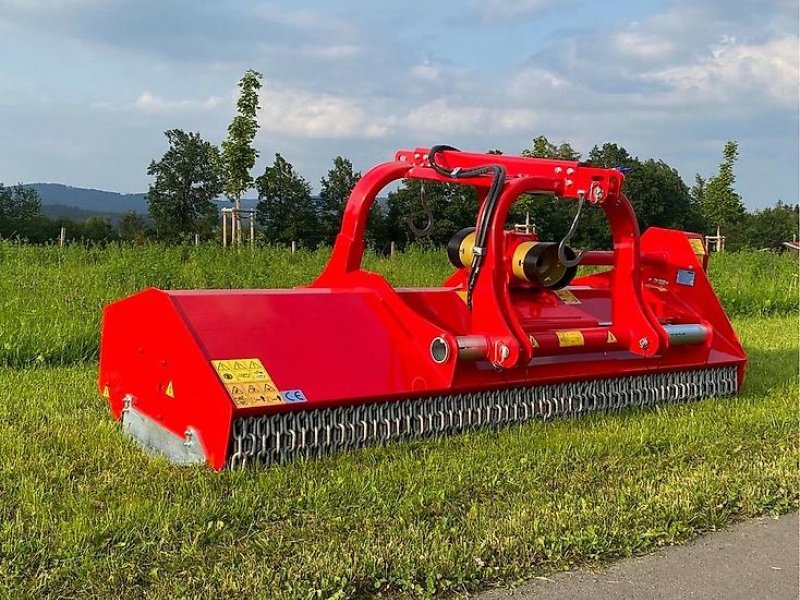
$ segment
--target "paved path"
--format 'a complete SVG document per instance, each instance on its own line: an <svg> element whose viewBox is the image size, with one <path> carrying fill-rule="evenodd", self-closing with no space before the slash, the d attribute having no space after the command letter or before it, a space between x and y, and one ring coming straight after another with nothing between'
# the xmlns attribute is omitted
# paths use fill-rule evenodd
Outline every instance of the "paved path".
<svg viewBox="0 0 800 600"><path fill-rule="evenodd" d="M727 530L711 533L688 545L665 548L652 555L622 560L599 572L576 570L532 581L511 590L495 590L479 595L477 600L668 600L709 600L798 599L800 572L800 535L798 531L798 513L793 513L777 519L769 518L751 520L738 524Z"/></svg>

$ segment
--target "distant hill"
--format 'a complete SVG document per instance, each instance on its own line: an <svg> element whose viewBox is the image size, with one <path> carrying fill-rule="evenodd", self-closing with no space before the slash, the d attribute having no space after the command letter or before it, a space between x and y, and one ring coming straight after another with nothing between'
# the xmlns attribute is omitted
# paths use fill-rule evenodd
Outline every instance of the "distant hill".
<svg viewBox="0 0 800 600"><path fill-rule="evenodd" d="M146 193L127 194L86 188L74 187L56 183L27 183L24 187L35 189L41 198L43 214L52 217L68 217L80 221L93 216L108 216L114 221L122 214L131 211L147 216L148 209ZM251 209L256 207L257 198L242 198L242 208ZM230 207L232 203L221 197L218 202L219 208ZM379 197L375 200L382 208L386 209L387 197Z"/></svg>
<svg viewBox="0 0 800 600"><path fill-rule="evenodd" d="M147 210L146 194L123 194L115 192L73 187L55 183L29 183L24 186L30 188L35 189L40 196L45 214L48 214L47 206L58 205L104 214L124 213L130 211L146 214Z"/></svg>
<svg viewBox="0 0 800 600"><path fill-rule="evenodd" d="M120 212L97 211L87 210L61 204L42 204L42 213L46 216L52 218L68 218L75 221L84 221L92 217L107 217L114 223L124 214Z"/></svg>

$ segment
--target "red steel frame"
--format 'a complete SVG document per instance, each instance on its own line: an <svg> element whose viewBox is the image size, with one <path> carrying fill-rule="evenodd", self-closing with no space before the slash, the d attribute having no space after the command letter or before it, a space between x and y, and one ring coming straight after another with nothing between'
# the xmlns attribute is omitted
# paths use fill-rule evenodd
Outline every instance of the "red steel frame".
<svg viewBox="0 0 800 600"><path fill-rule="evenodd" d="M398 151L394 161L374 167L363 176L351 194L329 262L311 286L290 290L145 291L108 306L104 312L99 384L119 419L126 400L178 437L189 427L200 433L207 462L218 469L225 465L232 420L239 416L321 408L493 388L736 364L742 380L746 356L704 273L704 262L689 241L697 235L651 227L642 237L631 204L621 191L624 176L616 170L590 167L574 161L525 158L447 151L437 154L437 164L447 169L499 164L506 168L506 180L489 228L483 268L476 282L470 311L463 300L467 269L459 269L439 288L394 289L382 276L361 269L368 213L378 193L395 180L414 178L475 186L483 203L492 177L454 180L439 174L428 163L428 149ZM564 198L585 198L603 208L612 229L613 253L587 253L585 263L612 265L609 271L576 279L569 289L578 304L564 303L552 290L516 290L504 246L504 226L510 207L520 195L545 191ZM209 361L258 357L280 390L302 390L306 402L236 407ZM430 358L431 341L441 337L453 350L462 336L480 336L488 344L485 360L460 361L455 350L441 365ZM663 324L698 323L711 332L703 343L672 348ZM584 342L579 346L560 344L559 332L579 331ZM692 286L675 284L680 270L694 274Z"/></svg>

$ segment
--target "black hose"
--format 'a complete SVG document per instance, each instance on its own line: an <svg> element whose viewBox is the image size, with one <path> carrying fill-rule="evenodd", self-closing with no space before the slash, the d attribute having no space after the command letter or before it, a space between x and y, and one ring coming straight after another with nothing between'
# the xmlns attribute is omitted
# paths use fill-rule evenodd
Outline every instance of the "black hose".
<svg viewBox="0 0 800 600"><path fill-rule="evenodd" d="M459 167L449 170L437 164L435 158L438 153L446 151L461 152L457 148L447 145L436 145L429 150L428 161L430 165L437 173L443 176L455 179L472 178L492 173L493 180L488 192L485 202L478 215L476 226L476 236L473 259L469 272L467 283L467 295L466 300L468 308L472 309L472 294L477 278L482 266L489 226L493 219L502 190L505 183L506 173L505 168L500 165L486 165L469 169L463 169Z"/></svg>

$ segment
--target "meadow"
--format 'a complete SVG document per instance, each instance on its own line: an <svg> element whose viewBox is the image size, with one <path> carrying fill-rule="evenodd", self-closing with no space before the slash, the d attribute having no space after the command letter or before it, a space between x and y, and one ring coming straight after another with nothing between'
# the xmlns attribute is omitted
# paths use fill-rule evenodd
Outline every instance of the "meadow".
<svg viewBox="0 0 800 600"><path fill-rule="evenodd" d="M576 421L535 422L498 431L475 432L445 439L410 442L264 469L217 473L203 467L179 468L144 453L122 435L95 388L100 311L105 303L145 287L286 287L309 282L326 261L327 251L289 253L281 249L166 248L154 245L89 248L31 247L0 243L0 598L45 597L153 598L180 597L305 598L424 597L464 593L580 565L595 565L685 540L743 518L780 514L798 507L798 295L796 258L768 253L732 253L712 256L711 278L749 354L750 364L742 395L686 405L592 416ZM366 264L400 286L438 284L450 271L442 252L414 249L393 257L368 256Z"/></svg>

